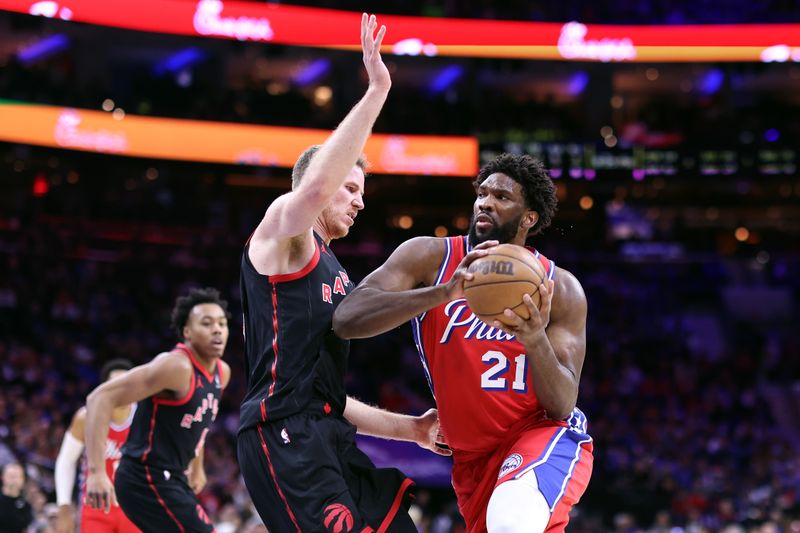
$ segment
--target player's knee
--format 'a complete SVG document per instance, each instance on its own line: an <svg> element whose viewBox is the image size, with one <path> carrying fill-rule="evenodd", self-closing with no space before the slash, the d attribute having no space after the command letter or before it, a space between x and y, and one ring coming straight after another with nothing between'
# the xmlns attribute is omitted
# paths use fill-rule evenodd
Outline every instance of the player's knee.
<svg viewBox="0 0 800 533"><path fill-rule="evenodd" d="M500 485L494 490L489 502L487 512L487 528L490 533L536 533L544 531L550 518L550 511L547 502L537 487L522 480L511 480Z"/></svg>

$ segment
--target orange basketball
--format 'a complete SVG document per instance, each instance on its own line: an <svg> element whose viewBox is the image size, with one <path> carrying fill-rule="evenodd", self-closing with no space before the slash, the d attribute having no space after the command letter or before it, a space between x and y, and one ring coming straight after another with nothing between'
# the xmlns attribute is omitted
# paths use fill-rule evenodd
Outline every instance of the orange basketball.
<svg viewBox="0 0 800 533"><path fill-rule="evenodd" d="M546 276L544 268L539 260L528 250L520 246L511 244L502 244L490 249L488 254L472 262L467 270L474 275L473 279L464 282L464 290L467 302L473 313L490 326L494 320L507 323L503 313L506 308L510 309L526 320L531 316L523 300L524 294L530 294L535 305L539 308L541 299L538 289Z"/></svg>

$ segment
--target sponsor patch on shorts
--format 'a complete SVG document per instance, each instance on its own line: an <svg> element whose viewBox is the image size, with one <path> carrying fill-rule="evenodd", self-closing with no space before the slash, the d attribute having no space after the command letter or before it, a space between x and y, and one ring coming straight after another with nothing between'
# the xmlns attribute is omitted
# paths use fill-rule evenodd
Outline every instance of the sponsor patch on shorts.
<svg viewBox="0 0 800 533"><path fill-rule="evenodd" d="M516 453L513 453L505 459L501 467L498 475L498 479L512 472L518 468L522 463L523 459L521 455Z"/></svg>

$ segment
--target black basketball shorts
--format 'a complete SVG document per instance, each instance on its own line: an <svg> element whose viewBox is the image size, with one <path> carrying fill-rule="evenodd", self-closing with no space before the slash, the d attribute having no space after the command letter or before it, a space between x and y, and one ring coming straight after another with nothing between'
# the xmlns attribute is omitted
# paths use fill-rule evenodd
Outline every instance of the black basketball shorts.
<svg viewBox="0 0 800 533"><path fill-rule="evenodd" d="M214 527L182 474L178 475L167 471L144 465L134 460L123 457L116 472L114 481L117 500L128 518L144 533L208 533L214 531Z"/></svg>
<svg viewBox="0 0 800 533"><path fill-rule="evenodd" d="M350 532L417 532L407 511L411 496L409 490L414 483L395 468L376 468L371 461L355 444L356 428L341 417L303 413L241 431L238 440L238 459L246 485L258 512L270 533L311 532L345 533Z"/></svg>

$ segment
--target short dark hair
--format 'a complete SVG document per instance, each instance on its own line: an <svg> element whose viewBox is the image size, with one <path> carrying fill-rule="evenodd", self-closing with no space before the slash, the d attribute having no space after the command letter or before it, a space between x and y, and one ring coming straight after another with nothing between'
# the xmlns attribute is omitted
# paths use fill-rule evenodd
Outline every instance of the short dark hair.
<svg viewBox="0 0 800 533"><path fill-rule="evenodd" d="M527 207L539 214L538 220L528 233L532 235L540 233L550 225L557 208L556 188L549 175L547 170L541 161L528 155L520 155L504 153L484 165L480 170L473 184L476 189L491 175L497 173L505 174L521 185Z"/></svg>
<svg viewBox="0 0 800 533"><path fill-rule="evenodd" d="M292 170L292 189L296 188L305 174L309 166L312 159L323 145L312 145L302 153L296 162ZM368 163L363 154L357 160L355 165L362 169L362 170L366 176Z"/></svg>
<svg viewBox="0 0 800 533"><path fill-rule="evenodd" d="M183 330L188 321L188 318L194 306L207 303L216 304L220 306L227 316L227 301L222 299L218 290L210 286L205 288L193 288L185 295L177 298L171 314L171 326L176 333L179 339L183 341Z"/></svg>
<svg viewBox="0 0 800 533"><path fill-rule="evenodd" d="M133 368L133 364L129 360L122 358L116 358L111 360L110 360L103 365L100 372L101 382L104 382L108 380L111 372L118 370L123 370L127 371Z"/></svg>

